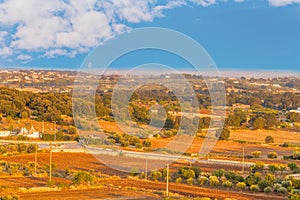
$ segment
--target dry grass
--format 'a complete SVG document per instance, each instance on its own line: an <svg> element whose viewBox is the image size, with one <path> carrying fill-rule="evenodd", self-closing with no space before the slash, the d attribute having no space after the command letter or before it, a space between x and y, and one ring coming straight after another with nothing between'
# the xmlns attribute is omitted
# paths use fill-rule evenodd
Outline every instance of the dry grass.
<svg viewBox="0 0 300 200"><path fill-rule="evenodd" d="M270 135L274 138L274 142L277 144L282 144L285 142L296 144L300 144L300 138L299 136L300 132L287 131L277 130L257 130L253 131L249 130L233 130L235 131L231 131L230 138L230 139L235 140L242 140L246 141L255 142L265 143L265 138Z"/></svg>

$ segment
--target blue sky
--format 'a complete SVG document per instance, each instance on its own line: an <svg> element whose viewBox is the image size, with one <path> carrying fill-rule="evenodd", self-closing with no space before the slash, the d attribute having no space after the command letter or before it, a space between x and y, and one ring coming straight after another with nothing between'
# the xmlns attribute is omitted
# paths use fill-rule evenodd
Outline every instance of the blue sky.
<svg viewBox="0 0 300 200"><path fill-rule="evenodd" d="M273 70L300 71L300 0L268 0L247 1L181 0L158 1L148 0L141 1L127 0L89 0L84 3L78 0L65 1L61 0L45 0L42 5L39 0L22 1L18 0L0 1L0 67L16 67L60 69L78 69L84 59L92 49L106 40L134 28L149 27L161 27L173 29L183 33L194 39L206 49L221 70ZM149 61L154 57L160 57L158 53L150 51L130 56L115 64L124 65L134 65ZM166 60L166 64L178 66L187 64L169 56L161 55L161 58Z"/></svg>

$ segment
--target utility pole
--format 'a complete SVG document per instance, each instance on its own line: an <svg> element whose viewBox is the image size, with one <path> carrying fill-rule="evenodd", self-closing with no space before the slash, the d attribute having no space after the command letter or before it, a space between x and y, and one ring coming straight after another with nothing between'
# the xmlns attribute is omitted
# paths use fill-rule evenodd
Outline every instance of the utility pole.
<svg viewBox="0 0 300 200"><path fill-rule="evenodd" d="M42 133L44 133L44 119L42 122Z"/></svg>
<svg viewBox="0 0 300 200"><path fill-rule="evenodd" d="M167 164L167 171L166 184L166 195L168 198L169 194L169 164Z"/></svg>
<svg viewBox="0 0 300 200"><path fill-rule="evenodd" d="M49 165L50 163L49 177L49 181L51 184L52 180L52 141L50 144L50 161Z"/></svg>
<svg viewBox="0 0 300 200"><path fill-rule="evenodd" d="M242 160L243 158L242 165L242 171L244 174L245 161L245 151L243 146L243 155Z"/></svg>
<svg viewBox="0 0 300 200"><path fill-rule="evenodd" d="M148 168L148 159L146 157L146 161L145 172L145 180L147 180L147 176Z"/></svg>
<svg viewBox="0 0 300 200"><path fill-rule="evenodd" d="M54 137L55 147L56 145L56 121L54 121Z"/></svg>
<svg viewBox="0 0 300 200"><path fill-rule="evenodd" d="M35 175L37 175L37 171L36 173L37 167L37 153L38 149L38 145L36 142L35 155L35 167L34 172L35 170Z"/></svg>

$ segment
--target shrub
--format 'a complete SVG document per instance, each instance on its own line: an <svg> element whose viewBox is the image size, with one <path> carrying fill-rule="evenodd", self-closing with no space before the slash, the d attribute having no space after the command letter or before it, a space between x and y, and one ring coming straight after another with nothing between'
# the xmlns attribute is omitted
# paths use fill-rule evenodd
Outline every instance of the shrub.
<svg viewBox="0 0 300 200"><path fill-rule="evenodd" d="M257 172L253 173L255 174L251 174L247 177L246 177L245 181L248 186L254 185L258 183L262 178L261 177L261 173Z"/></svg>
<svg viewBox="0 0 300 200"><path fill-rule="evenodd" d="M186 167L183 167L179 169L178 172L182 177L183 178L187 179L191 178L195 178L196 175L194 170Z"/></svg>
<svg viewBox="0 0 300 200"><path fill-rule="evenodd" d="M279 169L282 174L286 169L286 165L282 164L279 164Z"/></svg>
<svg viewBox="0 0 300 200"><path fill-rule="evenodd" d="M222 185L227 188L233 187L232 186L232 182L228 180L224 181Z"/></svg>
<svg viewBox="0 0 300 200"><path fill-rule="evenodd" d="M274 138L272 136L268 136L265 138L265 142L268 143L274 143Z"/></svg>
<svg viewBox="0 0 300 200"><path fill-rule="evenodd" d="M251 185L250 188L251 191L254 192L259 192L259 186L257 185Z"/></svg>
<svg viewBox="0 0 300 200"><path fill-rule="evenodd" d="M272 189L269 185L268 188L267 186L264 190L264 193L269 194L274 191Z"/></svg>
<svg viewBox="0 0 300 200"><path fill-rule="evenodd" d="M297 172L299 168L297 164L295 163L288 163L288 165L287 165L290 170L294 173L296 173Z"/></svg>
<svg viewBox="0 0 300 200"><path fill-rule="evenodd" d="M281 186L287 188L291 186L292 186L292 182L289 180L287 181L282 181L281 185L283 185Z"/></svg>
<svg viewBox="0 0 300 200"><path fill-rule="evenodd" d="M253 172L262 171L264 168L264 163L262 162L259 162L255 163L255 165L250 167L250 170Z"/></svg>
<svg viewBox="0 0 300 200"><path fill-rule="evenodd" d="M177 183L181 183L182 181L182 179L183 178L179 177L175 179L176 184Z"/></svg>
<svg viewBox="0 0 300 200"><path fill-rule="evenodd" d="M187 182L189 185L193 185L194 181L194 178L189 178L188 180L187 178Z"/></svg>
<svg viewBox="0 0 300 200"><path fill-rule="evenodd" d="M272 185L273 184L269 181L265 179L260 181L259 181L258 185L261 191L262 189L262 192L265 188L269 186L270 188Z"/></svg>
<svg viewBox="0 0 300 200"><path fill-rule="evenodd" d="M162 177L162 173L159 171L155 170L151 172L151 177L154 178L152 179L156 181L157 180Z"/></svg>
<svg viewBox="0 0 300 200"><path fill-rule="evenodd" d="M292 158L296 160L299 159L300 159L300 148L299 147L295 147L293 153Z"/></svg>
<svg viewBox="0 0 300 200"><path fill-rule="evenodd" d="M280 169L280 167L276 164L270 164L268 167L270 172L274 174L276 174L274 173Z"/></svg>
<svg viewBox="0 0 300 200"><path fill-rule="evenodd" d="M225 176L227 180L229 180L234 183L241 182L245 181L243 180L245 179L241 176L237 174L235 173L237 172L231 171L225 171L224 173L224 177Z"/></svg>
<svg viewBox="0 0 300 200"><path fill-rule="evenodd" d="M236 185L238 189L242 191L243 190L246 188L246 183L244 182L238 182Z"/></svg>
<svg viewBox="0 0 300 200"><path fill-rule="evenodd" d="M74 184L79 185L84 185L93 183L94 179L94 176L88 172L78 172L74 174L73 180L72 180Z"/></svg>
<svg viewBox="0 0 300 200"><path fill-rule="evenodd" d="M138 168L131 168L130 171L131 176L137 176L140 172Z"/></svg>
<svg viewBox="0 0 300 200"><path fill-rule="evenodd" d="M3 200L19 200L20 199L18 195L12 195L14 196L8 195L4 195L6 196L1 196L0 199Z"/></svg>
<svg viewBox="0 0 300 200"><path fill-rule="evenodd" d="M276 152L271 152L269 153L268 154L268 158L272 159L276 159L278 156Z"/></svg>
<svg viewBox="0 0 300 200"><path fill-rule="evenodd" d="M223 169L219 169L221 170L214 170L212 173L213 176L219 177L219 178L223 176L225 172Z"/></svg>
<svg viewBox="0 0 300 200"><path fill-rule="evenodd" d="M283 194L287 193L287 189L283 187L281 187L278 189L278 193L282 193Z"/></svg>
<svg viewBox="0 0 300 200"><path fill-rule="evenodd" d="M198 180L200 185L204 185L208 182L208 178L204 176L199 176Z"/></svg>
<svg viewBox="0 0 300 200"><path fill-rule="evenodd" d="M209 184L212 186L218 186L220 184L219 179L215 176L210 176L209 179Z"/></svg>
<svg viewBox="0 0 300 200"><path fill-rule="evenodd" d="M261 155L261 151L255 151L251 153L254 159L255 158L259 158Z"/></svg>
<svg viewBox="0 0 300 200"><path fill-rule="evenodd" d="M293 178L291 179L292 185L294 188L300 188L300 180Z"/></svg>
<svg viewBox="0 0 300 200"><path fill-rule="evenodd" d="M276 177L272 174L268 173L267 175L266 173L265 179L271 183L272 184L274 184L276 180Z"/></svg>
<svg viewBox="0 0 300 200"><path fill-rule="evenodd" d="M291 200L300 200L300 196L299 195L298 190L292 190L289 194L288 199Z"/></svg>
<svg viewBox="0 0 300 200"><path fill-rule="evenodd" d="M277 192L278 192L278 190L283 186L281 184L277 183L278 184L274 184L274 191Z"/></svg>

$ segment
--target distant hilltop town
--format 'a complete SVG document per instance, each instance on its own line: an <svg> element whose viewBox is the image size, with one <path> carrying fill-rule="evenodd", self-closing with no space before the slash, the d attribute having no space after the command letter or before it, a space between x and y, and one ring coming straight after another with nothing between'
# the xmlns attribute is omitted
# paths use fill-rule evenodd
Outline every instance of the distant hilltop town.
<svg viewBox="0 0 300 200"><path fill-rule="evenodd" d="M35 93L45 93L49 92L62 93L67 93L72 91L75 80L77 82L76 77L79 72L73 71L47 70L25 70L8 69L4 70L0 70L0 86L5 87L14 88L20 91L27 91ZM221 78L223 83L228 91L240 91L242 92L253 88L253 90L260 89L264 89L268 91L275 91L280 93L285 92L299 93L300 87L299 79L295 77L285 77L263 78L248 78L241 76L240 78L232 77L227 77ZM104 93L111 91L121 75L104 75L98 76L96 75L86 74L82 76L92 80L98 81L100 92ZM189 74L183 74L194 86L198 90L206 90L207 88L202 76L198 76ZM177 75L167 74L163 77L170 78L174 77ZM208 80L213 81L217 80L216 77L212 77Z"/></svg>

